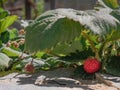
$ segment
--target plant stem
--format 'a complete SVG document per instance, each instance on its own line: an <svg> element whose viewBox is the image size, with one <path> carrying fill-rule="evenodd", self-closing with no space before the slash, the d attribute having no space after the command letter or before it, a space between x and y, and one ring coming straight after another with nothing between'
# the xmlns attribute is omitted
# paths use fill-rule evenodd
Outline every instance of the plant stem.
<svg viewBox="0 0 120 90"><path fill-rule="evenodd" d="M92 50L95 54L95 56L99 61L100 59L99 54L97 48L96 50L95 46L93 42L88 35L89 34L86 34L83 30L82 34L85 39L89 41L90 45L90 46Z"/></svg>

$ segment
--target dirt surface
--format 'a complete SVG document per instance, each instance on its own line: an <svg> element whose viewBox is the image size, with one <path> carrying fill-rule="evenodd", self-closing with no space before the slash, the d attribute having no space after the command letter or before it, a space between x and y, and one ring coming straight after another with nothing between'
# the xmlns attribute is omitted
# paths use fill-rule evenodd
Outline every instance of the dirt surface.
<svg viewBox="0 0 120 90"><path fill-rule="evenodd" d="M96 81L87 81L87 83L81 82L81 80L80 79L76 79L72 78L73 71L72 69L62 68L61 69L57 69L52 71L41 71L37 73L33 74L29 75L31 74L25 74L13 73L3 77L0 77L0 90L23 90L27 89L32 90L49 90L47 89L52 90L118 90L119 87L120 89L120 77L115 77L108 75L103 75L102 77L106 78L105 79L110 81L115 87L111 86L108 86L103 83L99 83Z"/></svg>

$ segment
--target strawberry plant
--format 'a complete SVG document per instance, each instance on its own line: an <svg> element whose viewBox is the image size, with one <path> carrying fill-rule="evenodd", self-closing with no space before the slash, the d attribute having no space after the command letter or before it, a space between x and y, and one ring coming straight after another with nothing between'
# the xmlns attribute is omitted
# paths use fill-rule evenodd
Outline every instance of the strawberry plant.
<svg viewBox="0 0 120 90"><path fill-rule="evenodd" d="M5 45L9 40L9 36L10 34L8 30L7 30L10 25L17 19L17 16L13 15L9 15L9 12L4 10L5 9L0 8L0 66L4 69L2 69L3 71L6 67L7 68L11 65L12 59L7 56L7 55L2 52L1 51L4 47Z"/></svg>
<svg viewBox="0 0 120 90"><path fill-rule="evenodd" d="M6 69L13 70L26 71L24 72L31 73L35 72L38 70L46 70L53 69L61 67L73 67L77 69L75 70L78 70L80 76L81 74L84 79L86 78L83 76L87 76L90 75L89 79L94 77L94 73L95 73L99 71L105 71L108 73L120 76L119 69L118 61L120 54L120 7L116 0L98 0L98 4L96 6L94 10L90 10L82 11L71 9L61 9L51 10L44 13L37 18L33 21L24 29L17 31L19 30L13 29L9 30L9 26L17 19L17 16L13 15L8 15L10 14L6 11L0 8L0 67L0 71L2 71ZM25 44L25 49L24 47Z"/></svg>
<svg viewBox="0 0 120 90"><path fill-rule="evenodd" d="M18 30L14 28L10 28L11 25L16 21L18 17L15 15L10 15L9 12L1 8L0 9L0 73L4 72L5 71L12 72L17 70L18 71L33 72L35 70L41 69L39 68L45 64L44 62L46 62L40 59L43 55L45 55L44 51L43 53L39 52L34 57L25 53L24 51L24 47L25 39L24 40L25 33L24 29ZM44 58L46 57L48 56L44 56ZM33 61L32 62L32 63L29 62ZM47 67L49 67L48 65Z"/></svg>
<svg viewBox="0 0 120 90"><path fill-rule="evenodd" d="M16 21L18 17L15 15L10 15L9 12L1 8L0 9L0 71L9 70L10 70L15 62L17 62L20 56L22 55L23 57L28 56L27 54L23 53L23 56L22 53L24 46L24 36L25 32L24 34L23 30L20 30L18 33L18 30L14 28L10 29L10 26Z"/></svg>
<svg viewBox="0 0 120 90"><path fill-rule="evenodd" d="M114 56L118 56L120 52L120 8L119 3L115 0L98 0L98 4L96 6L94 10L90 10L82 11L71 9L59 9L48 11L41 15L37 18L29 25L25 28L26 33L25 38L25 51L29 52L30 53L36 53L39 51L43 51L52 55L61 56L66 56L71 54L69 53L75 53L89 50L92 52L86 53L87 57L83 59L84 58L78 58L84 60L92 56L99 60L94 62L101 62L102 64L101 70L103 70L107 71L106 67L106 63L110 57ZM99 68L99 63L97 63L98 65L97 69L94 71L97 71L100 67ZM80 57L82 57L82 54L80 54ZM81 64L83 64L83 60Z"/></svg>

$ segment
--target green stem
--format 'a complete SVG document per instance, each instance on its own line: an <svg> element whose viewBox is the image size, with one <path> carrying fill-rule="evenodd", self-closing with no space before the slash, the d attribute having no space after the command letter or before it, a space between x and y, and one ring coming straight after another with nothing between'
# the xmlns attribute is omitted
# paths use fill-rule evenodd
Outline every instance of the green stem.
<svg viewBox="0 0 120 90"><path fill-rule="evenodd" d="M95 46L93 42L88 35L89 34L87 34L83 31L82 33L83 37L89 41L92 51L95 53L95 57L99 60L100 60L99 54L97 48L96 50Z"/></svg>
<svg viewBox="0 0 120 90"><path fill-rule="evenodd" d="M103 55L106 43L107 42L103 42L98 52L99 52L100 57L104 56Z"/></svg>

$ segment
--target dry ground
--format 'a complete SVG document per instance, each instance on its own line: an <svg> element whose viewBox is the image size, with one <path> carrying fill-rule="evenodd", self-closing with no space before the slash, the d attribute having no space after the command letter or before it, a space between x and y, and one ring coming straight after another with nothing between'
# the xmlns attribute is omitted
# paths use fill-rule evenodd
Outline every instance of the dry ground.
<svg viewBox="0 0 120 90"><path fill-rule="evenodd" d="M52 90L118 90L119 87L120 89L120 77L115 77L108 75L103 75L103 77L107 80L111 81L113 85L117 87L109 86L108 86L103 83L99 83L96 81L84 81L84 82L79 79L72 78L73 71L72 69L62 68L60 69L58 69L50 71L41 71L37 73L33 74L29 75L31 74L23 74L13 73L6 76L0 78L0 90L23 90L27 89L32 90L49 90L47 89Z"/></svg>

